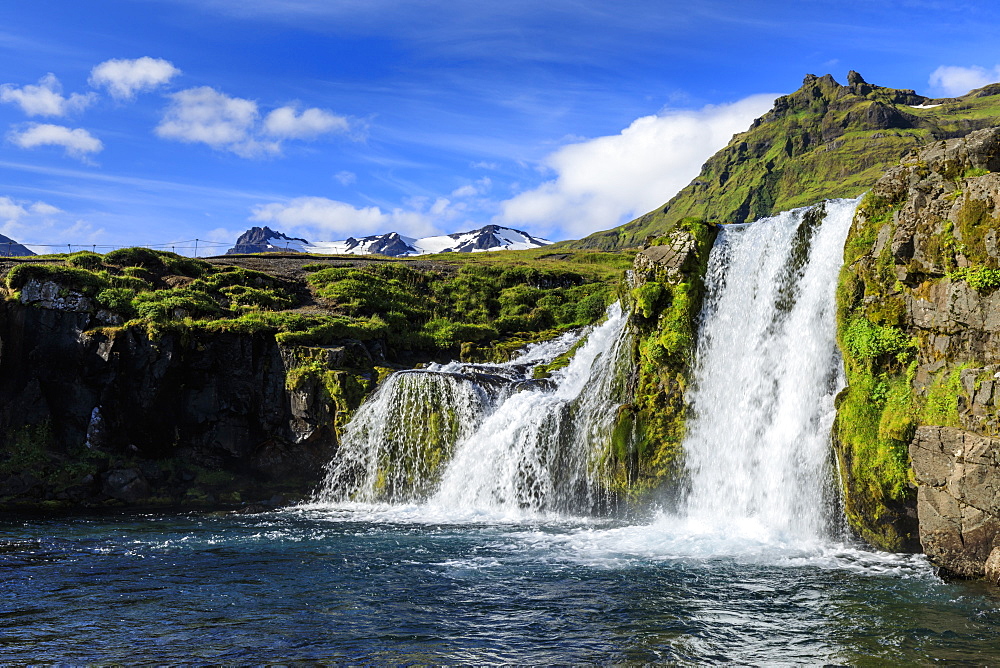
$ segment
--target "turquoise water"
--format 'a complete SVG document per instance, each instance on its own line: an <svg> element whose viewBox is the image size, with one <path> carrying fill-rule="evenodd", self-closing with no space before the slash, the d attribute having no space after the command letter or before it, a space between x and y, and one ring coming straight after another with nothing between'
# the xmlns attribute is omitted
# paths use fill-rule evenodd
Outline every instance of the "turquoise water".
<svg viewBox="0 0 1000 668"><path fill-rule="evenodd" d="M132 662L581 663L646 662L776 664L994 663L1000 661L1000 596L983 583L940 581L921 557L871 553L838 543L798 544L749 526L717 536L668 517L635 526L577 519L436 518L420 508L312 507L252 515L123 515L52 520L8 519L0 525L0 654L5 662Z"/></svg>

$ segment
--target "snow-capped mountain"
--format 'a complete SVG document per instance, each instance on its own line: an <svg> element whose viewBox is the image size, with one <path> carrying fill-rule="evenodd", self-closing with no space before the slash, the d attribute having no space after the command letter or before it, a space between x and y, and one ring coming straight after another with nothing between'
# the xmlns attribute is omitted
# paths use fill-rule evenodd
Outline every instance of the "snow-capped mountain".
<svg viewBox="0 0 1000 668"><path fill-rule="evenodd" d="M238 238L235 246L227 251L226 254L240 254L274 252L304 252L308 243L305 239L289 237L282 233L274 231L267 227L253 227Z"/></svg>
<svg viewBox="0 0 1000 668"><path fill-rule="evenodd" d="M532 236L522 231L496 225L488 225L473 231L421 238L406 237L394 232L358 238L351 237L343 241L321 242L309 242L303 239L289 237L266 227L262 228L256 227L241 235L235 247L226 254L292 251L323 254L377 254L397 257L449 252L474 252L504 250L520 250L542 247L553 242Z"/></svg>

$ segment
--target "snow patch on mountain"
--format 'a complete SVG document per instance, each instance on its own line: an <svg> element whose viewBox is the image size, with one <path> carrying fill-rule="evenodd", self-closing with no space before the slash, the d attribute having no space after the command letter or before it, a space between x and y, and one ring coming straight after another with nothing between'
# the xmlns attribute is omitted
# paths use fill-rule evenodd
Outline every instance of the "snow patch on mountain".
<svg viewBox="0 0 1000 668"><path fill-rule="evenodd" d="M480 252L504 250L523 250L540 247L554 243L548 240L532 236L526 232L496 225L489 225L467 232L419 238L406 237L395 232L358 238L351 237L343 241L311 242L298 238L292 238L268 228L253 228L239 237L236 246L226 253L299 252L322 254L355 254L359 255L376 254L398 257L450 252Z"/></svg>

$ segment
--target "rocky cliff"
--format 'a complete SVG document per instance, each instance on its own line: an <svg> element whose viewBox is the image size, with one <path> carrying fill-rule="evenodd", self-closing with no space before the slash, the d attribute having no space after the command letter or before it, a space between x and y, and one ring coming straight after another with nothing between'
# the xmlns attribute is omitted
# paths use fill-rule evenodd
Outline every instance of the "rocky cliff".
<svg viewBox="0 0 1000 668"><path fill-rule="evenodd" d="M637 253L632 274L623 293L623 302L631 313L629 326L634 339L630 388L631 401L620 408L612 440L611 469L616 489L633 500L657 493L659 503L670 503L683 487L683 452L681 448L687 414L684 392L689 383L693 361L697 321L703 300L705 271L717 228L694 218L682 221L669 235L658 238Z"/></svg>
<svg viewBox="0 0 1000 668"><path fill-rule="evenodd" d="M14 301L0 303L0 433L4 433L4 457L0 464L0 508L47 508L130 504L208 506L301 497L317 484L337 445L336 423L356 408L377 377L370 354L359 341L318 348L284 347L267 334L164 333L151 338L142 328L105 328L83 299L70 296L60 304L32 305Z"/></svg>
<svg viewBox="0 0 1000 668"><path fill-rule="evenodd" d="M957 98L931 99L909 91L868 84L857 72L850 72L847 85L841 85L831 76L807 75L800 89L775 101L773 108L706 162L698 176L664 205L616 229L595 233L582 240L567 243L568 247L615 248L641 245L647 236L667 234L679 220L692 216L719 223L739 223L832 198L856 197L871 188L880 176L911 150L934 140L960 136L974 130L1000 124L1000 84L992 84Z"/></svg>
<svg viewBox="0 0 1000 668"><path fill-rule="evenodd" d="M946 571L965 576L983 576L987 563L1000 563L1000 484L1000 372L1000 172L1000 127L932 144L908 156L880 179L859 206L845 249L845 263L838 288L838 332L850 384L838 399L836 435L848 514L852 526L873 543L889 549L921 549Z"/></svg>

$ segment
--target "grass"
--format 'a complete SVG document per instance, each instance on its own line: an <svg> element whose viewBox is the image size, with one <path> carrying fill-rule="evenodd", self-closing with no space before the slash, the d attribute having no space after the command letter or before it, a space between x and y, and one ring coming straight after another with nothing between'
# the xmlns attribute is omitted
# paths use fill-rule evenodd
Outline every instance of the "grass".
<svg viewBox="0 0 1000 668"><path fill-rule="evenodd" d="M265 333L286 345L328 345L342 339L383 340L393 349L431 355L445 353L479 359L501 359L529 342L599 320L618 293L618 285L634 254L585 251L551 252L546 249L468 254L443 254L412 261L404 259L367 259L346 267L318 261L303 264L309 275L298 281L238 266L218 265L143 248L125 248L102 255L86 252L50 257L62 263L24 263L11 270L5 282L13 295L31 280L49 281L96 298L96 306L117 314L130 327L142 327L153 336L168 331L202 331L208 333ZM311 299L322 305L304 312L298 308Z"/></svg>

